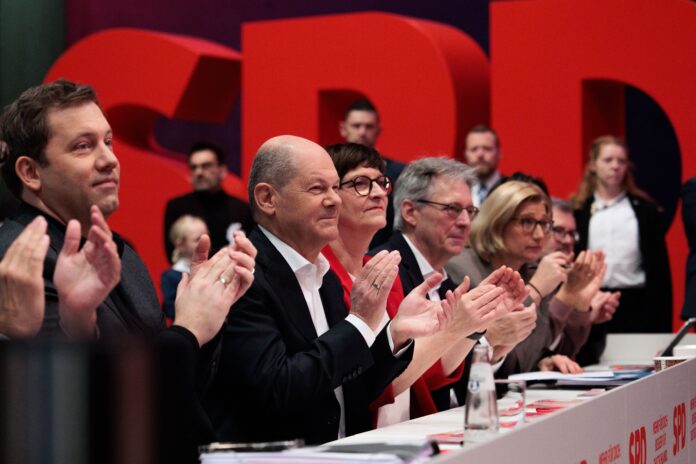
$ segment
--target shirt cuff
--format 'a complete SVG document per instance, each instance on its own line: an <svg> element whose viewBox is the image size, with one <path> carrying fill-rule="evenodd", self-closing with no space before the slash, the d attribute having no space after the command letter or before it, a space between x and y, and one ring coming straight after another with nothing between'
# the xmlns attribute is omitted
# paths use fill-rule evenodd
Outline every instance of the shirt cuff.
<svg viewBox="0 0 696 464"><path fill-rule="evenodd" d="M409 339L409 340L401 350L400 350L396 353L394 353L394 357L398 358L401 357L404 352L409 349L412 344L414 343L413 339ZM387 332L387 336L390 349L393 354L394 350L394 343L392 339L391 331L390 331L388 326L390 325L391 321L390 321L386 328Z"/></svg>
<svg viewBox="0 0 696 464"><path fill-rule="evenodd" d="M370 347L374 344L376 337L374 333L368 325L362 320L358 317L353 314L349 314L346 318L346 321L352 324L360 333L364 339L368 347Z"/></svg>
<svg viewBox="0 0 696 464"><path fill-rule="evenodd" d="M489 356L492 360L493 353L493 349L489 342L487 340L484 334L479 340L480 344L488 347ZM505 354L498 362L494 364L491 364L493 372L494 373L495 373L499 370L506 358Z"/></svg>

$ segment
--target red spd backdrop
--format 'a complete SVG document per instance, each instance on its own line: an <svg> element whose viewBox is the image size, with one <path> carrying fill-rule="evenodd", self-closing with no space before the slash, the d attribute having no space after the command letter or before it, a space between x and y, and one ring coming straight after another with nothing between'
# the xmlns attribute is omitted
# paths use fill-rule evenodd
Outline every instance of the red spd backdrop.
<svg viewBox="0 0 696 464"><path fill-rule="evenodd" d="M491 64L472 38L454 28L434 22L381 13L364 13L251 23L243 26L243 56L231 49L200 39L133 29L115 29L90 36L69 49L48 72L46 82L62 77L94 84L115 133L117 153L122 165L121 207L110 222L114 228L131 240L156 278L168 265L162 252L162 216L167 199L191 190L184 156L168 153L154 140L153 127L158 117L214 122L223 122L238 95L242 93L242 179L229 175L224 186L232 194L246 199L245 184L255 151L266 138L285 133L303 136L325 144L339 141L337 127L347 105L358 96L369 97L379 107L384 127L378 148L391 158L407 161L426 155L461 155L466 129L489 118L504 142L503 171L526 170L543 176L556 195L569 194L579 181L590 140L604 133L624 133L623 84L633 85L652 97L669 117L681 145L683 179L696 174L696 134L688 129L696 126L696 89L690 81L696 73L696 39L696 6L688 1L613 0L574 2L538 1L494 3L491 8ZM687 247L681 226L673 225L667 238L672 266L676 309L683 303L684 267Z"/></svg>
<svg viewBox="0 0 696 464"><path fill-rule="evenodd" d="M624 134L623 85L628 84L640 89L660 105L672 124L680 146L682 165L682 181L696 174L696 87L693 82L696 71L696 3L685 0L654 1L648 0L611 0L568 2L540 1L494 3L491 8L492 124L497 129L504 144L503 168L508 172L531 169L547 181L551 190L558 195L566 196L577 186L585 164L591 140L606 133ZM688 248L681 223L677 218L673 223L667 237L671 265L675 308L674 321L678 323L684 292L685 264Z"/></svg>

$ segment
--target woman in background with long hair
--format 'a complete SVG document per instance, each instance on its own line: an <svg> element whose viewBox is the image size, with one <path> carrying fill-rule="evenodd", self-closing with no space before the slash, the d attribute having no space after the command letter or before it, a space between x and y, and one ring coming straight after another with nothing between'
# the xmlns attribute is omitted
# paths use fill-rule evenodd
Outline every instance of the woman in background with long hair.
<svg viewBox="0 0 696 464"><path fill-rule="evenodd" d="M576 244L576 250L601 250L605 253L607 269L602 284L602 289L621 292L621 300L612 320L594 327L588 344L581 354L581 362L597 362L603 350L607 333L641 333L670 332L672 328L672 293L670 271L665 241L666 226L661 209L647 193L636 186L625 142L621 138L610 135L598 137L592 144L584 176L576 192L572 198L580 239Z"/></svg>

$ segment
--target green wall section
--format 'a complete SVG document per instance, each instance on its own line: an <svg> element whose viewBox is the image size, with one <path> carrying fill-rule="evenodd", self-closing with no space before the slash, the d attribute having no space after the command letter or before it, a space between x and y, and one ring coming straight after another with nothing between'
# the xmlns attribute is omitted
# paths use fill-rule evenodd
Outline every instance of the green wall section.
<svg viewBox="0 0 696 464"><path fill-rule="evenodd" d="M0 109L8 104L27 88L40 83L52 64L65 48L65 9L63 0L0 0ZM16 203L4 186L4 182L0 179L0 221L16 207Z"/></svg>
<svg viewBox="0 0 696 464"><path fill-rule="evenodd" d="M0 0L0 105L4 107L26 88L40 83L52 64L65 48L65 8L63 0Z"/></svg>

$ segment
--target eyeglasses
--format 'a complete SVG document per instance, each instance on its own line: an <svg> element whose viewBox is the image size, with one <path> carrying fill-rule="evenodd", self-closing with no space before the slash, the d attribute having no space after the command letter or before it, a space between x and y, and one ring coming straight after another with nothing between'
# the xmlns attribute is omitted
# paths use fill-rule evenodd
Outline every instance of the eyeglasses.
<svg viewBox="0 0 696 464"><path fill-rule="evenodd" d="M463 211L466 211L471 221L477 215L480 209L472 205L465 207L461 206L457 204L445 204L437 202L426 200L418 199L420 200L415 200L419 203L435 206L439 206L441 211L445 212L449 218L456 219L460 216Z"/></svg>
<svg viewBox="0 0 696 464"><path fill-rule="evenodd" d="M529 217L514 217L511 219L518 222L526 233L533 233L537 225L541 227L542 232L545 234L549 233L553 225L553 221L547 220L539 220L539 221Z"/></svg>
<svg viewBox="0 0 696 464"><path fill-rule="evenodd" d="M561 241L565 239L565 237L569 237L575 242L579 241L580 237L579 233L575 230L568 230L564 228L559 226L554 226L551 230L557 240Z"/></svg>
<svg viewBox="0 0 696 464"><path fill-rule="evenodd" d="M215 163L211 162L203 162L205 163L197 164L190 164L188 169L192 172L194 172L200 168L202 170L207 171L213 168L219 166Z"/></svg>
<svg viewBox="0 0 696 464"><path fill-rule="evenodd" d="M391 193L393 184L389 177L384 175L373 179L366 176L358 176L351 180L340 183L340 187L347 185L352 186L357 194L361 196L368 196L372 192L373 184L377 184L384 191L388 194Z"/></svg>

